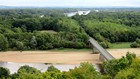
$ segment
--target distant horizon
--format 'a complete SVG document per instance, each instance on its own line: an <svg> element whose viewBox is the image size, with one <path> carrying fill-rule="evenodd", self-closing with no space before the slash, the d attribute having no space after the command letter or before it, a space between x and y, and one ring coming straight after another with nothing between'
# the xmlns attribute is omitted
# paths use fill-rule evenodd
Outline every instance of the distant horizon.
<svg viewBox="0 0 140 79"><path fill-rule="evenodd" d="M12 6L4 5L0 5L0 7L25 7L38 8L47 8L45 7L54 8L140 8L140 6Z"/></svg>
<svg viewBox="0 0 140 79"><path fill-rule="evenodd" d="M3 0L5 1L1 1L0 4L1 5L6 6L21 7L87 7L91 8L98 7L140 7L140 0L62 0L64 1L60 0Z"/></svg>

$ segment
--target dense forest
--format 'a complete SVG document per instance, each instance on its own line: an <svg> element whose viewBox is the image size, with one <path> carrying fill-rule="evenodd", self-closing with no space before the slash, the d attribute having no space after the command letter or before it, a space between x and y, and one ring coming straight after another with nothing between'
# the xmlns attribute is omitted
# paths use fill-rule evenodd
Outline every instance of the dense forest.
<svg viewBox="0 0 140 79"><path fill-rule="evenodd" d="M18 69L17 73L11 74L10 73L8 69L1 67L0 68L0 78L3 79L139 79L140 75L139 69L140 65L139 66L140 60L138 57L137 59L135 54L133 54L127 53L126 55L119 59L109 60L111 61L105 61L102 65L102 73L101 73L97 71L96 70L92 64L85 62L86 63L81 63L79 67L75 67L74 69L70 69L69 71L61 71L56 68L53 66L48 67L48 68L45 72L41 72L35 68L31 67L30 67L27 65L23 66Z"/></svg>
<svg viewBox="0 0 140 79"><path fill-rule="evenodd" d="M139 9L133 9L129 11L128 9L124 9L126 11L121 11L122 9L116 9L116 11L110 11L102 10L98 12L95 11L91 9L91 12L87 15L76 15L71 17L67 17L64 13L77 11L79 9L60 9L62 8L51 9L41 8L43 9L36 8L38 9L33 9L27 8L29 9L0 9L0 50L44 50L56 48L78 48L76 49L85 48L89 48L88 37L90 36L97 40L104 48L109 48L111 43L118 42L134 42L131 46L132 47L140 47L135 45L135 40L140 38L140 16ZM88 9L83 9L86 10Z"/></svg>

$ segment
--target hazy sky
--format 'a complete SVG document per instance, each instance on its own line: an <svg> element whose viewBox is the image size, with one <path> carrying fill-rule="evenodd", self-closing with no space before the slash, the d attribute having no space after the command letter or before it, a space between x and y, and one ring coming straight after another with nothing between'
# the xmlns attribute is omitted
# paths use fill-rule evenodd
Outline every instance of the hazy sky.
<svg viewBox="0 0 140 79"><path fill-rule="evenodd" d="M127 6L136 7L140 7L140 0L0 0L0 5L15 6L50 6L54 7L57 6L61 7L68 6L74 7L76 6L87 7L91 7L106 6Z"/></svg>

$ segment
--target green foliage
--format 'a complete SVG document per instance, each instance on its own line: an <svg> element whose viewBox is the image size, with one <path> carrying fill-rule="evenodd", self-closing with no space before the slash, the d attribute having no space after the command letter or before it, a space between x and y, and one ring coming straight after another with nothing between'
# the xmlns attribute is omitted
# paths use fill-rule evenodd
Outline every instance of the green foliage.
<svg viewBox="0 0 140 79"><path fill-rule="evenodd" d="M119 72L118 73L115 77L114 79L135 79L134 70L131 68L123 70L122 70Z"/></svg>
<svg viewBox="0 0 140 79"><path fill-rule="evenodd" d="M18 72L13 74L10 76L9 75L9 79L103 79L101 78L106 79L110 77L108 76L106 76L102 77L100 73L96 71L93 65L89 63L81 63L79 67L75 67L74 69L70 69L69 71L65 72L60 72L60 70L59 70L53 66L50 66L47 71L46 71L42 73L38 70L32 67L26 66L28 65L23 66L20 68L19 68Z"/></svg>
<svg viewBox="0 0 140 79"><path fill-rule="evenodd" d="M49 66L46 72L42 73L42 78L45 79L64 79L63 75L65 75L61 72L59 71L61 70L59 70L53 66Z"/></svg>
<svg viewBox="0 0 140 79"><path fill-rule="evenodd" d="M112 42L127 41L128 39L126 35L127 33L128 35L129 29L129 28L123 25L113 23L109 22L102 22L91 20L87 20L83 21L84 23L83 27L84 27L85 30L90 36L95 38L99 41L101 41L102 39L102 41L106 39L111 42Z"/></svg>
<svg viewBox="0 0 140 79"><path fill-rule="evenodd" d="M0 34L0 51L5 50L7 50L9 45L8 42L7 38L2 34Z"/></svg>
<svg viewBox="0 0 140 79"><path fill-rule="evenodd" d="M16 41L16 46L17 50L24 50L24 43L19 41Z"/></svg>
<svg viewBox="0 0 140 79"><path fill-rule="evenodd" d="M100 45L104 48L110 48L111 47L111 43L107 41L102 41L104 42L100 42Z"/></svg>
<svg viewBox="0 0 140 79"><path fill-rule="evenodd" d="M130 46L131 48L135 48L140 47L140 39L138 37L135 42L133 42Z"/></svg>
<svg viewBox="0 0 140 79"><path fill-rule="evenodd" d="M37 41L35 36L32 36L31 40L30 41L30 47L33 49L35 49L37 45Z"/></svg>
<svg viewBox="0 0 140 79"><path fill-rule="evenodd" d="M71 17L74 19L78 21L79 23L90 36L95 38L96 40L100 41L100 38L98 38L96 33L100 34L100 35L108 41L112 43L113 42L131 42L135 40L136 38L140 37L139 27L139 23L140 19L137 17L139 17L139 13L137 12L122 12L124 10L121 10L121 12L108 12L109 11L105 12L104 11L102 12L92 12L89 14L85 16L78 16L78 15Z"/></svg>
<svg viewBox="0 0 140 79"><path fill-rule="evenodd" d="M41 77L41 72L35 68L31 67L27 65L20 67L17 72L17 73L14 74L10 77L13 79L40 79Z"/></svg>
<svg viewBox="0 0 140 79"><path fill-rule="evenodd" d="M66 79L68 78L64 78L64 76L62 72L55 72L53 71L49 72L47 71L43 73L42 72L41 79Z"/></svg>
<svg viewBox="0 0 140 79"><path fill-rule="evenodd" d="M10 71L8 69L1 67L0 68L0 78L4 78L5 77L6 78L10 76Z"/></svg>
<svg viewBox="0 0 140 79"><path fill-rule="evenodd" d="M48 67L47 71L50 72L60 72L60 70L59 70L52 65Z"/></svg>
<svg viewBox="0 0 140 79"><path fill-rule="evenodd" d="M138 47L138 43L134 42L129 46L132 48L137 48Z"/></svg>
<svg viewBox="0 0 140 79"><path fill-rule="evenodd" d="M96 37L94 38L100 42L103 42L105 39L100 33L96 33L94 37Z"/></svg>
<svg viewBox="0 0 140 79"><path fill-rule="evenodd" d="M79 32L80 30L80 26L79 25L75 20L66 18L59 18L55 20L54 20L53 24L54 22L53 30L58 31L72 32Z"/></svg>
<svg viewBox="0 0 140 79"><path fill-rule="evenodd" d="M136 40L136 43L140 44L140 39L138 37Z"/></svg>
<svg viewBox="0 0 140 79"><path fill-rule="evenodd" d="M111 49L112 49L125 48L130 48L130 46L132 42L115 42L117 43L112 43L111 45Z"/></svg>
<svg viewBox="0 0 140 79"><path fill-rule="evenodd" d="M139 62L140 64L140 59L138 58L136 58L136 60L135 58L129 68L124 69L117 73L117 74L114 79L139 79L140 75L140 67Z"/></svg>
<svg viewBox="0 0 140 79"><path fill-rule="evenodd" d="M22 33L22 29L18 27L19 28L14 28L13 31L17 33Z"/></svg>
<svg viewBox="0 0 140 79"><path fill-rule="evenodd" d="M31 50L29 49L35 50L33 49L46 50L56 48L62 48L60 47L67 48L78 48L76 49L83 48L87 48L88 46L88 38L87 34L83 33L79 33L63 32L50 33L46 32L41 32L35 31L37 32L29 33L22 33L4 34L7 39L9 40L6 40L10 42L8 42L9 44L9 48L15 50Z"/></svg>
<svg viewBox="0 0 140 79"><path fill-rule="evenodd" d="M101 79L101 77L100 73L99 73L95 70L93 65L88 63L81 63L79 67L75 67L75 68L66 73L65 72L65 76L69 79Z"/></svg>
<svg viewBox="0 0 140 79"><path fill-rule="evenodd" d="M34 68L27 65L25 65L21 67L18 69L18 74L22 73L26 73L31 74L36 73L36 74L40 73L40 71Z"/></svg>
<svg viewBox="0 0 140 79"><path fill-rule="evenodd" d="M27 18L25 19L20 19L16 20L11 24L15 27L19 27L22 28L22 27L26 28L27 31L31 32L35 30L41 30L42 28L41 24L39 20L35 18L29 19L31 18Z"/></svg>
<svg viewBox="0 0 140 79"><path fill-rule="evenodd" d="M118 59L116 59L104 62L102 66L104 70L105 73L108 74L113 77L121 70L129 67L134 59L135 59L136 55L134 54L130 54L129 51L126 55L126 57L123 56L122 58Z"/></svg>
<svg viewBox="0 0 140 79"><path fill-rule="evenodd" d="M27 9L14 9L10 10L0 10L0 33L2 34L8 39L9 47L8 49L16 50L17 48L16 42L19 41L23 43L24 44L23 48L26 50L35 50L33 49L46 50L56 48L78 48L76 49L83 48L87 48L89 47L88 42L88 35L94 38L99 42L101 42L101 44L104 48L108 48L110 47L110 43L119 42L131 42L140 37L140 31L139 33L140 28L138 27L140 23L138 22L140 21L138 12L106 12L102 11L97 13L98 12L91 11L91 13L85 16L81 15L76 15L72 17L73 18L64 16L65 11L66 12L77 11L77 9ZM48 31L46 30L51 30L55 31L55 34L49 33L50 34L43 33L41 35L40 32L44 31ZM36 34L37 31L39 34ZM18 49L19 51L19 46Z"/></svg>

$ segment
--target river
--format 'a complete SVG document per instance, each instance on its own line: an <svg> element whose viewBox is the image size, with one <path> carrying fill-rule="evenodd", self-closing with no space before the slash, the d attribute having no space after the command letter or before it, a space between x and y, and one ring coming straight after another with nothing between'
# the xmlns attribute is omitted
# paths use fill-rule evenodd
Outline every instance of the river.
<svg viewBox="0 0 140 79"><path fill-rule="evenodd" d="M6 68L10 70L10 74L16 73L21 66L28 65L31 67L33 67L41 71L41 72L45 72L49 66L50 66L52 65L48 65L41 63L20 63L6 62L0 62L0 67L2 67ZM78 65L62 65L64 64L61 65L57 64L53 64L53 66L57 68L61 71L69 71L69 69L75 69L73 68L80 66ZM95 67L97 71L99 71L98 67L95 65L93 66Z"/></svg>

